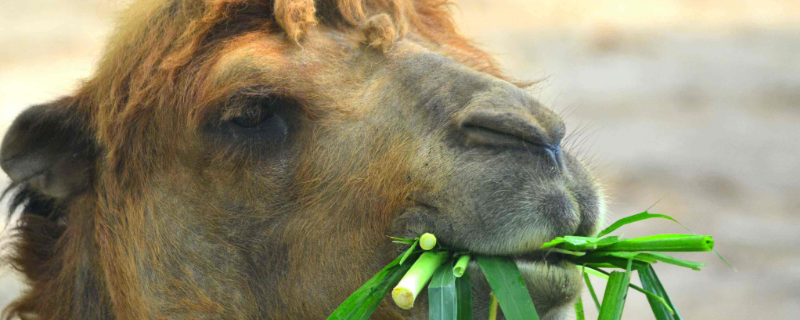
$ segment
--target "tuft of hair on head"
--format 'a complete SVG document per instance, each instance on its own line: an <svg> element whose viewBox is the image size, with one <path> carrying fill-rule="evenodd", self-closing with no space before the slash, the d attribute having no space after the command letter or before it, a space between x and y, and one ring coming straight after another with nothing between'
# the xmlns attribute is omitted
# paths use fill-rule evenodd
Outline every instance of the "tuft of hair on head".
<svg viewBox="0 0 800 320"><path fill-rule="evenodd" d="M313 0L275 0L274 5L274 13L276 21L286 33L289 40L299 45L300 41L307 33L310 29L317 25L315 4Z"/></svg>
<svg viewBox="0 0 800 320"><path fill-rule="evenodd" d="M397 32L394 24L388 14L382 13L373 16L366 20L361 26L365 38L364 42L367 46L386 52L390 51L394 44Z"/></svg>

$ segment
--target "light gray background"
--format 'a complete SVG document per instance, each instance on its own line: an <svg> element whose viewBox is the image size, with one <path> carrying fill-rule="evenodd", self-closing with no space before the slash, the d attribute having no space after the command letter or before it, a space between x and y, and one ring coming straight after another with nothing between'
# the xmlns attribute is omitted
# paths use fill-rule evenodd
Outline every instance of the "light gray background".
<svg viewBox="0 0 800 320"><path fill-rule="evenodd" d="M710 254L684 254L680 256L710 263L701 273L662 265L655 266L678 308L687 319L793 319L800 313L800 116L800 1L794 0L659 0L649 1L627 0L461 0L455 13L463 32L497 55L510 74L523 79L547 79L533 92L564 115L571 130L580 129L573 147L590 159L608 194L611 220L644 210L663 198L652 211L669 214L699 233L715 235L719 250L738 268L736 273ZM0 0L0 132L4 132L16 114L28 106L71 93L82 78L88 77L112 26L115 13L126 1L86 0ZM667 222L654 221L621 230L627 236L683 231ZM7 269L0 278L0 308L17 296L23 287ZM624 319L652 319L645 298L631 291ZM593 305L587 303L589 318L597 317ZM9 183L3 174L0 185Z"/></svg>

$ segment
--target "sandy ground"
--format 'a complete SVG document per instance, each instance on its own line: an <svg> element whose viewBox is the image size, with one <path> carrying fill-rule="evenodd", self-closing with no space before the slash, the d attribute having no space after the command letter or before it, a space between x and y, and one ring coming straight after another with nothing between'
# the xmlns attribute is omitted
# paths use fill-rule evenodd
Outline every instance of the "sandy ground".
<svg viewBox="0 0 800 320"><path fill-rule="evenodd" d="M673 215L699 233L715 235L719 251L736 266L737 273L711 255L689 254L682 256L710 263L702 273L659 265L657 269L680 312L688 319L794 319L800 312L800 145L800 1L670 0L641 1L625 0L570 1L566 0L462 0L456 14L465 33L497 54L509 73L522 79L547 79L532 91L566 118L569 127L576 131L571 147L592 164L607 188L611 220L644 210L662 198L652 211ZM1 0L0 5L0 132L5 130L14 116L27 106L69 93L79 80L88 76L121 2L97 0ZM651 319L645 298L637 293L631 293L624 319ZM652 222L624 230L626 236L683 231L667 222ZM23 287L8 273L0 279L0 307L5 306ZM587 305L590 318L597 317L593 307Z"/></svg>

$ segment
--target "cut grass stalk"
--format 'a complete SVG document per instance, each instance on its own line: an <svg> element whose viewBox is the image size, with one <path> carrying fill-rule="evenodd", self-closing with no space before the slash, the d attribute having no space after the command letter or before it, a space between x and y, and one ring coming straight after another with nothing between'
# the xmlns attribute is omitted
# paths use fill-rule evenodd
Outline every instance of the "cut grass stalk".
<svg viewBox="0 0 800 320"><path fill-rule="evenodd" d="M686 252L709 251L713 250L714 242L711 236L675 234L663 234L652 236L621 240L608 246L596 249L599 251L645 251L668 252Z"/></svg>
<svg viewBox="0 0 800 320"><path fill-rule="evenodd" d="M397 306L404 309L411 309L417 296L432 277L437 268L449 257L449 253L443 251L437 252L429 252L423 252L417 260L411 267L392 291L392 297Z"/></svg>
<svg viewBox="0 0 800 320"><path fill-rule="evenodd" d="M436 245L437 241L436 237L433 234L429 233L424 233L419 239L419 243L420 247L424 250L429 250L433 249Z"/></svg>
<svg viewBox="0 0 800 320"><path fill-rule="evenodd" d="M464 273L465 272L471 257L470 255L462 255L458 260L453 269L453 273L455 277L461 277Z"/></svg>

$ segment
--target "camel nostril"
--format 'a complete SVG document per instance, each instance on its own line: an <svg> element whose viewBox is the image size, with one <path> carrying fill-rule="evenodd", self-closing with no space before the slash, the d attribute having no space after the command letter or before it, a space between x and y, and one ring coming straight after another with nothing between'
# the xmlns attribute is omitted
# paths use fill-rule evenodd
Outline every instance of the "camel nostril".
<svg viewBox="0 0 800 320"><path fill-rule="evenodd" d="M556 159L560 158L560 139L552 137L548 133L547 128L543 128L535 119L527 119L520 115L505 113L476 112L467 116L459 125L459 129L466 137L467 145L479 145L506 148L544 148Z"/></svg>
<svg viewBox="0 0 800 320"><path fill-rule="evenodd" d="M557 144L554 148L547 147L545 150L551 158L551 159L554 163L554 164L559 170L563 172L566 168L563 160L561 146Z"/></svg>

